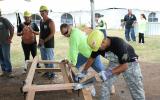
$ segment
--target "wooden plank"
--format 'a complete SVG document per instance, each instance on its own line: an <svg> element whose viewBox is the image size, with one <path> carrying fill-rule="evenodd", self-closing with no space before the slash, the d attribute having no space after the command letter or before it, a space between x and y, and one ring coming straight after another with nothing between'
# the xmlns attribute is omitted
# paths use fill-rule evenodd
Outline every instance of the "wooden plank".
<svg viewBox="0 0 160 100"><path fill-rule="evenodd" d="M26 100L34 100L35 95L35 91L33 90L31 90L27 93Z"/></svg>
<svg viewBox="0 0 160 100"><path fill-rule="evenodd" d="M36 71L39 72L45 72L43 71L50 72L61 72L61 69L59 68L36 68Z"/></svg>
<svg viewBox="0 0 160 100"><path fill-rule="evenodd" d="M84 89L81 90L82 94L83 94L84 100L92 100L92 96L90 90L88 90L84 88Z"/></svg>
<svg viewBox="0 0 160 100"><path fill-rule="evenodd" d="M69 77L67 73L65 64L61 63L63 64L60 64L61 71L63 76L64 82L65 83L70 83ZM67 90L68 93L72 93L72 90Z"/></svg>
<svg viewBox="0 0 160 100"><path fill-rule="evenodd" d="M73 89L73 85L76 83L66 83L64 84L54 84L40 85L33 85L29 87L24 88L24 92L25 91L33 90L37 92L38 91L48 91L61 90L69 90Z"/></svg>
<svg viewBox="0 0 160 100"><path fill-rule="evenodd" d="M72 71L70 67L70 66L67 65L69 64L65 64L66 72L67 72L69 81L72 83L74 82Z"/></svg>
<svg viewBox="0 0 160 100"><path fill-rule="evenodd" d="M51 64L61 64L61 62L57 62L50 60L39 60L38 63ZM33 62L33 60L27 60L27 62Z"/></svg>
<svg viewBox="0 0 160 100"><path fill-rule="evenodd" d="M77 68L71 65L69 65L74 75L77 75L79 72Z"/></svg>
<svg viewBox="0 0 160 100"><path fill-rule="evenodd" d="M29 70L27 77L25 81L25 84L23 88L30 86L31 86L34 76L36 67L37 65L38 59L37 55L33 60L33 62L30 69Z"/></svg>

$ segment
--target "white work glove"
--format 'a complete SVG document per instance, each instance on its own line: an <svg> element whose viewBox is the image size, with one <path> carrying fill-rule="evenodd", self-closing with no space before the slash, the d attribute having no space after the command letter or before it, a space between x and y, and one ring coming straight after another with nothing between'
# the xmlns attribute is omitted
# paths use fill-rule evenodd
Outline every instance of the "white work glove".
<svg viewBox="0 0 160 100"><path fill-rule="evenodd" d="M112 70L111 68L106 69L108 70L102 71L100 72L99 75L102 81L106 81L113 75Z"/></svg>
<svg viewBox="0 0 160 100"><path fill-rule="evenodd" d="M83 78L87 75L87 71L83 71L79 73L75 76L75 81L77 82Z"/></svg>

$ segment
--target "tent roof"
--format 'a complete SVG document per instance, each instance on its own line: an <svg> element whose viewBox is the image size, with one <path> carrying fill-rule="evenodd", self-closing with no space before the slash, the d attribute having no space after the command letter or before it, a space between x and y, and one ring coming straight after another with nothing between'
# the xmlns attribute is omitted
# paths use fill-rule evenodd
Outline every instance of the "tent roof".
<svg viewBox="0 0 160 100"><path fill-rule="evenodd" d="M35 13L39 11L39 7L42 5L47 5L49 9L50 9L54 12L63 12L78 11L85 10L89 11L90 9L90 0L56 0L31 0L31 2L29 2L22 0L2 0L4 1L0 1L0 7L2 11L2 13L9 13L18 12L22 12L26 10L28 10ZM95 2L95 8L96 10L101 9L114 8L118 8L135 9L145 10L154 11L160 11L160 7L156 1L158 0L94 0Z"/></svg>

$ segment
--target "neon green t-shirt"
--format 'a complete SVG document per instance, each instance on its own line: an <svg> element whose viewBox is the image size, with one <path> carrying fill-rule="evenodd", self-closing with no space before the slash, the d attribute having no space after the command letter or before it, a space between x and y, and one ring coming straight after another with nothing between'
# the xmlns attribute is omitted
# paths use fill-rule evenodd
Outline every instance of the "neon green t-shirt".
<svg viewBox="0 0 160 100"><path fill-rule="evenodd" d="M91 54L91 50L92 51L87 43L87 35L82 31L77 28L72 28L71 33L69 39L69 58L70 62L74 65L76 65L78 56L79 52L80 53L84 56L88 58L89 58Z"/></svg>

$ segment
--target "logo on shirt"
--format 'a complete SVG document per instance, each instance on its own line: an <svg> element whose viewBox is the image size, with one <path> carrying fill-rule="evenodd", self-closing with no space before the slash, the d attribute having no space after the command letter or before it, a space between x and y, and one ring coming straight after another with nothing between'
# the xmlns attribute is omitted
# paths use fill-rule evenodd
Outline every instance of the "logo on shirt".
<svg viewBox="0 0 160 100"><path fill-rule="evenodd" d="M47 25L44 25L44 29L47 29Z"/></svg>
<svg viewBox="0 0 160 100"><path fill-rule="evenodd" d="M0 26L4 25L2 24L4 23L0 22Z"/></svg>
<svg viewBox="0 0 160 100"><path fill-rule="evenodd" d="M128 57L128 54L123 54L122 59L122 60L127 61Z"/></svg>

